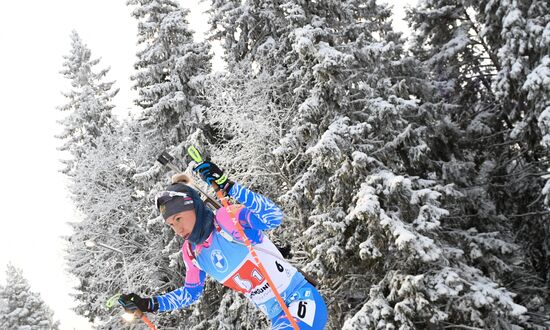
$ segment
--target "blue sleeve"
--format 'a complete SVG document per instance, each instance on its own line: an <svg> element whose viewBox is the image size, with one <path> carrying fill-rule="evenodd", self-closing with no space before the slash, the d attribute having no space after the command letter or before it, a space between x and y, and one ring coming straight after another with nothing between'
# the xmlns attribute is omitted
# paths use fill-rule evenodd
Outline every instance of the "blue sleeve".
<svg viewBox="0 0 550 330"><path fill-rule="evenodd" d="M266 197L251 191L235 182L229 193L230 196L234 198L245 207L240 213L239 220L242 225L253 229L259 230L274 229L282 223L283 213L281 210L276 204Z"/></svg>
<svg viewBox="0 0 550 330"><path fill-rule="evenodd" d="M163 312L186 307L190 305L194 302L201 296L204 286L206 275L204 271L198 269L198 273L199 281L196 283L190 283L187 281L187 277L189 277L189 270L187 273L185 285L171 292L156 297L159 305L159 312Z"/></svg>

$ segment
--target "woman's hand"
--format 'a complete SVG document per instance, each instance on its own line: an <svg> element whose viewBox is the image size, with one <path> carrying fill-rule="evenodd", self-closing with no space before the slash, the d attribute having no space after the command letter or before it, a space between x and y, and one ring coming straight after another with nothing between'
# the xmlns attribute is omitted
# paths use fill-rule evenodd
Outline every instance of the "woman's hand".
<svg viewBox="0 0 550 330"><path fill-rule="evenodd" d="M223 172L217 165L209 161L204 161L197 165L193 170L193 171L197 172L206 183L211 186L214 181L218 186L218 187L226 192L229 192L233 184L233 183Z"/></svg>
<svg viewBox="0 0 550 330"><path fill-rule="evenodd" d="M139 309L142 312L153 312L157 311L159 307L157 302L155 298L142 298L133 292L129 294L123 294L119 297L118 301L121 306L128 312L134 312Z"/></svg>

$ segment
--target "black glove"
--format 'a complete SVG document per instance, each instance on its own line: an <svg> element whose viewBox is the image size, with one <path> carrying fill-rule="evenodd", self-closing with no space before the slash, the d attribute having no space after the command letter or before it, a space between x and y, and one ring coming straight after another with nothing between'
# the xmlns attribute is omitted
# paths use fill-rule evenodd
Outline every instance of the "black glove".
<svg viewBox="0 0 550 330"><path fill-rule="evenodd" d="M233 185L233 182L230 180L228 178L218 166L211 162L205 161L197 165L193 170L198 173L201 177L208 185L212 185L212 182L215 182L218 186L221 189L228 193Z"/></svg>
<svg viewBox="0 0 550 330"><path fill-rule="evenodd" d="M157 311L159 307L158 302L156 298L142 298L134 293L127 294L129 295L123 294L118 299L119 304L128 312L135 312L137 308L142 312L153 312Z"/></svg>

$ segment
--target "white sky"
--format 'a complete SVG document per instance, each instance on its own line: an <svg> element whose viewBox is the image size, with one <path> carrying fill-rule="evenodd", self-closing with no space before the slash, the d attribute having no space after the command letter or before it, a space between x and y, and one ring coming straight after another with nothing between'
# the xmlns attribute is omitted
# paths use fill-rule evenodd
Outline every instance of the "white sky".
<svg viewBox="0 0 550 330"><path fill-rule="evenodd" d="M24 1L9 1L3 4L0 14L0 98L2 102L2 114L0 118L0 149L2 156L0 163L0 199L2 207L0 222L0 283L5 283L5 265L10 261L16 266L22 268L33 290L40 293L45 302L54 310L56 319L61 321L61 330L77 329L82 330L91 329L90 324L70 310L74 303L69 293L75 281L68 278L63 259L63 242L59 236L70 234L69 227L64 224L76 218L66 190L66 179L58 171L61 167L59 160L62 156L56 149L61 142L53 137L61 131L56 121L61 117L56 107L66 102L60 92L66 89L66 82L59 72L62 68L63 56L70 52L70 32L75 29L91 51L94 58L102 57L99 68L112 67L107 79L116 81L115 86L121 90L115 99L116 113L126 113L131 109L134 96L129 78L133 71L136 47L136 23L130 16L130 9L124 0L58 0L54 1L28 0ZM189 20L192 27L200 37L207 29L207 18L200 14L206 9L206 4L198 4L200 0L182 0L180 4L192 10ZM403 18L402 5L415 0L405 0L396 5L396 18ZM214 68L222 68L219 59L214 64ZM402 31L406 28L402 23L395 27Z"/></svg>

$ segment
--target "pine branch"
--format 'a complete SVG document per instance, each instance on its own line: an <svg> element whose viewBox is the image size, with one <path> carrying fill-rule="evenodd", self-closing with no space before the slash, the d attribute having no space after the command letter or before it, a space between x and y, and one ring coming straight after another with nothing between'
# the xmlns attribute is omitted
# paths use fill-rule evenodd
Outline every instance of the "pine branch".
<svg viewBox="0 0 550 330"><path fill-rule="evenodd" d="M550 211L541 211L537 212L531 212L520 214L507 215L507 217L515 218L516 217L525 217L533 215L541 215L550 214Z"/></svg>
<svg viewBox="0 0 550 330"><path fill-rule="evenodd" d="M467 19L471 22L471 26L475 33L478 38L479 41L492 62L495 68L499 71L501 70L501 66L499 64L498 59L494 53L490 51L489 47L481 36L478 28L467 12L465 7L463 7L463 12Z"/></svg>
<svg viewBox="0 0 550 330"><path fill-rule="evenodd" d="M449 328L453 328L466 329L473 330L483 330L482 328L472 327L464 325L460 325L448 323L444 323L447 324L449 324L443 328L445 329Z"/></svg>
<svg viewBox="0 0 550 330"><path fill-rule="evenodd" d="M485 139L487 139L503 134L507 133L511 131L510 129L505 129L500 131L499 131L490 135L484 136L479 137L474 139L471 139L471 141L477 141ZM477 112L476 115L480 113L478 112Z"/></svg>

